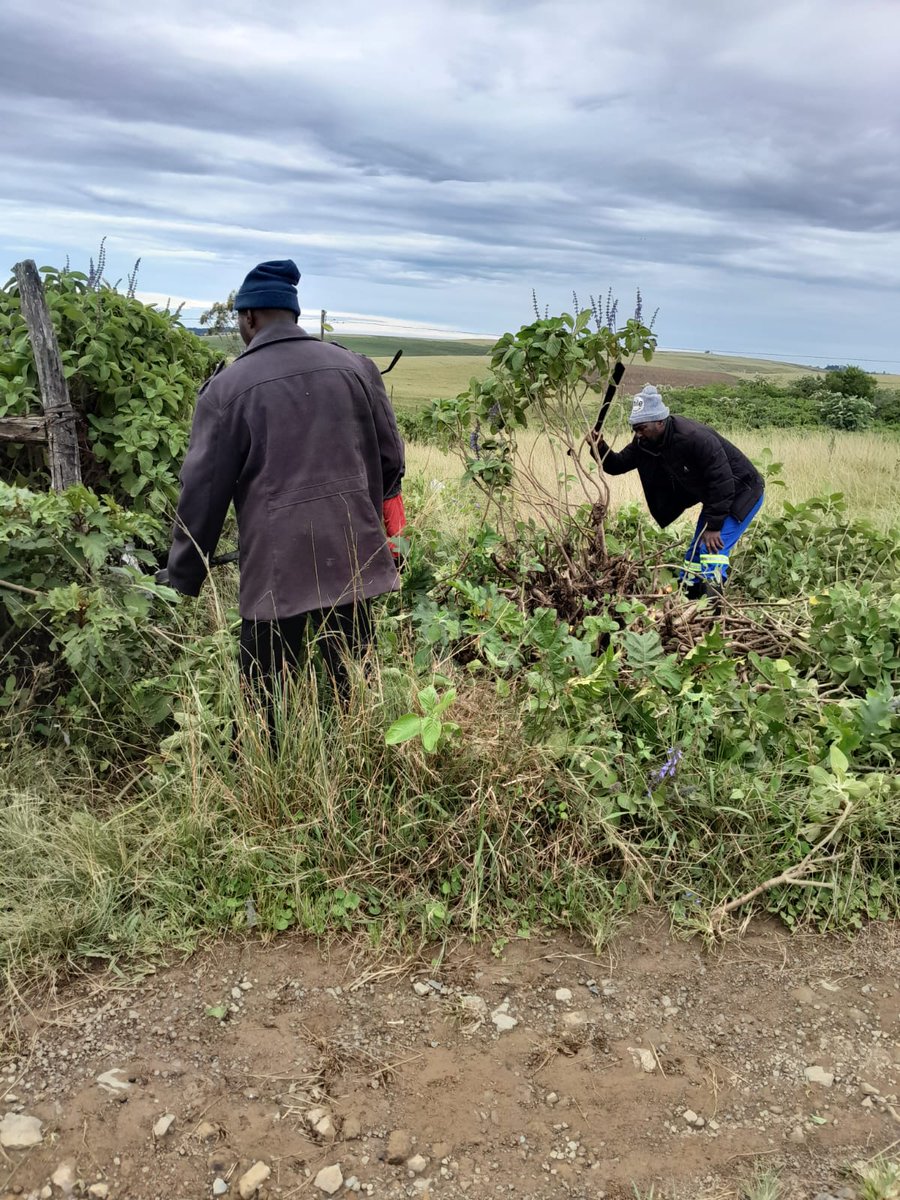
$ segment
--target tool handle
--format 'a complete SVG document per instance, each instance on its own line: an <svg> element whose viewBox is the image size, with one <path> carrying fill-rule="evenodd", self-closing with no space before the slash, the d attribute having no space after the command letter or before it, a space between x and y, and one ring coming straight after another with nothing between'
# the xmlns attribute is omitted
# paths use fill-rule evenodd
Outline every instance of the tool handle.
<svg viewBox="0 0 900 1200"><path fill-rule="evenodd" d="M606 390L600 410L592 432L595 439L599 436L617 390L625 372L625 365L620 359L614 366L610 382Z"/></svg>

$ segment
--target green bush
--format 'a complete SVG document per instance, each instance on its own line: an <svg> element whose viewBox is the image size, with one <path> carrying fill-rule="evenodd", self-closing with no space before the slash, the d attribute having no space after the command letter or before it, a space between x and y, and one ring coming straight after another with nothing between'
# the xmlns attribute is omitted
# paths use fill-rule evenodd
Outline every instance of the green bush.
<svg viewBox="0 0 900 1200"><path fill-rule="evenodd" d="M875 412L875 406L872 401L861 396L853 395L845 395L839 392L826 391L819 395L823 423L831 428L844 431L859 431L867 429L872 425Z"/></svg>
<svg viewBox="0 0 900 1200"><path fill-rule="evenodd" d="M21 724L45 735L77 738L88 733L114 747L146 744L172 707L156 676L166 676L176 655L178 632L167 589L159 589L138 569L151 555L133 545L151 537L147 515L129 512L109 497L101 499L84 487L69 488L65 493L37 492L0 483L0 650L6 685L0 705ZM167 628L153 631L154 618Z"/></svg>
<svg viewBox="0 0 900 1200"><path fill-rule="evenodd" d="M179 467L186 448L197 388L215 367L219 357L200 339L180 326L176 314L155 310L103 283L93 287L82 273L43 267L41 274L77 418L84 484L158 520L144 528L147 536L159 538L165 525L159 519L177 500ZM39 390L33 356L20 306L16 282L11 280L0 292L0 416L40 412ZM47 488L49 479L42 455L31 447L7 445L0 452L0 481L38 489Z"/></svg>
<svg viewBox="0 0 900 1200"><path fill-rule="evenodd" d="M671 411L720 429L807 428L826 426L832 428L853 430L877 427L900 427L900 390L873 389L866 385L860 393L847 392L845 376L836 371L822 376L806 375L784 386L762 379L731 384L684 388L663 386L662 390ZM838 375L837 387L830 383ZM864 377L874 384L873 377Z"/></svg>
<svg viewBox="0 0 900 1200"><path fill-rule="evenodd" d="M663 388L667 404L674 412L720 429L745 429L811 427L821 424L821 416L816 392L794 391L763 380L738 383L724 387L718 385L696 388Z"/></svg>
<svg viewBox="0 0 900 1200"><path fill-rule="evenodd" d="M828 391L847 397L861 397L870 401L874 399L877 389L877 379L856 366L850 365L834 370L830 370L825 373L823 380L824 388Z"/></svg>

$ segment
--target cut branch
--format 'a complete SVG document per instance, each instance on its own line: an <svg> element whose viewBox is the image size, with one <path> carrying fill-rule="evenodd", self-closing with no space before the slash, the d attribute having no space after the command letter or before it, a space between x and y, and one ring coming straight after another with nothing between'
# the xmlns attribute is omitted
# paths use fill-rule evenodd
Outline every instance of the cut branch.
<svg viewBox="0 0 900 1200"><path fill-rule="evenodd" d="M764 882L743 895L727 903L717 906L709 916L714 929L719 926L726 915L754 899L765 892L781 885L813 886L827 888L833 888L831 881L809 880L804 877L824 864L819 857L823 850L833 841L853 810L853 805L848 802L832 829L810 851L800 862Z"/></svg>

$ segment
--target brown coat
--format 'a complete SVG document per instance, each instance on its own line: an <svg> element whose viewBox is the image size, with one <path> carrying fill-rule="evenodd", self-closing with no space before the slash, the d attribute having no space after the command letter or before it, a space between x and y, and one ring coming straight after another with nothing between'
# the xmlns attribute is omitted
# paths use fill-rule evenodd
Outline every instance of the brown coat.
<svg viewBox="0 0 900 1200"><path fill-rule="evenodd" d="M399 587L397 572L382 526L382 502L399 492L404 471L404 447L378 370L369 359L313 338L298 327L281 325L262 330L232 364L212 377L199 392L187 454L181 472L181 493L168 563L170 586L189 595L197 595L207 574L206 559L214 553L231 500L235 503L240 543L240 614L247 619L272 620L377 596Z"/></svg>

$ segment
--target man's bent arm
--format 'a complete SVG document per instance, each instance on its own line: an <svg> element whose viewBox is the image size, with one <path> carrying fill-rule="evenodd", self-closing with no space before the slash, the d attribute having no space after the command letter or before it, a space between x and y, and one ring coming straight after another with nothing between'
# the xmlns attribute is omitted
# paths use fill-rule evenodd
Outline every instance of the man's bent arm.
<svg viewBox="0 0 900 1200"><path fill-rule="evenodd" d="M634 441L625 446L622 451L616 452L611 450L605 440L601 438L592 452L601 464L605 473L611 475L623 474L636 469L638 464L637 455L638 451Z"/></svg>

